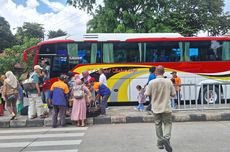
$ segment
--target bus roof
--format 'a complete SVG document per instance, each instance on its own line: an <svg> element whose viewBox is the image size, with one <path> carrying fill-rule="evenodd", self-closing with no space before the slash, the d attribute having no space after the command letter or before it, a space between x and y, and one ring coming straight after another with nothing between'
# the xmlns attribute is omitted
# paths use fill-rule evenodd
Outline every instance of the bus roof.
<svg viewBox="0 0 230 152"><path fill-rule="evenodd" d="M142 42L161 41L196 41L215 40L230 40L230 37L226 36L218 37L183 37L181 34L177 33L87 33L89 34L79 35L74 35L72 36L68 35L51 39L49 39L39 43L38 45L50 44L55 43L59 43L78 42L120 42L118 41L125 42Z"/></svg>
<svg viewBox="0 0 230 152"><path fill-rule="evenodd" d="M47 41L58 40L66 40L68 39L76 41L126 41L127 39L136 38L168 38L183 37L181 34L177 33L86 33L88 34L80 35L69 35L55 38L47 40Z"/></svg>

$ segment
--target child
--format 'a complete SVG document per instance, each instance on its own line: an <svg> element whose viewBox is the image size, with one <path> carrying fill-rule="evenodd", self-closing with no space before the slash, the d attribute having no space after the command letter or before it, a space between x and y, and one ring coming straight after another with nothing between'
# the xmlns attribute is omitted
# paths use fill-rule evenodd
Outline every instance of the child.
<svg viewBox="0 0 230 152"><path fill-rule="evenodd" d="M145 91L144 88L143 88L139 85L137 85L136 88L138 92L138 96L137 97L139 105L134 108L136 110L143 111L144 109L144 105L142 105L146 102L146 98L144 94Z"/></svg>

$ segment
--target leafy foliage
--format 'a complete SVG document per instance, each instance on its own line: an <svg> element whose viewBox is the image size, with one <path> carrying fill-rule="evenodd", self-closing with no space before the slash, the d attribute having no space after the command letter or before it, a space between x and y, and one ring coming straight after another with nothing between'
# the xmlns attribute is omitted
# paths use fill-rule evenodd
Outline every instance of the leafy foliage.
<svg viewBox="0 0 230 152"><path fill-rule="evenodd" d="M4 53L0 53L0 75L3 74L9 70L14 72L18 77L22 73L33 67L33 60L32 56L28 56L28 62L26 63L23 62L23 51L28 48L32 46L37 44L39 42L44 38L44 29L41 24L35 23L31 23L25 22L22 27L17 27L17 32L15 36L11 33L9 23L2 17L0 17L0 49L4 49Z"/></svg>
<svg viewBox="0 0 230 152"><path fill-rule="evenodd" d="M49 39L53 38L67 35L68 34L60 29L56 31L49 31L48 33L48 37Z"/></svg>
<svg viewBox="0 0 230 152"><path fill-rule="evenodd" d="M9 48L8 48L3 52L5 53L0 56L0 73L2 74L10 70L19 75L28 69L28 68L33 67L33 61L32 59L28 59L29 62L25 63L24 64L22 60L23 58L23 51L28 48L38 43L40 40L36 38L29 38L25 37L22 45L14 45L13 47ZM23 66L23 71L18 71L16 70L20 70L15 67L15 65L19 64Z"/></svg>
<svg viewBox="0 0 230 152"><path fill-rule="evenodd" d="M11 46L14 42L14 40L15 40L13 35L10 30L10 27L9 23L5 20L6 19L0 16L0 51L5 49L6 48Z"/></svg>
<svg viewBox="0 0 230 152"><path fill-rule="evenodd" d="M97 7L95 0L68 0L68 3L76 7L87 10L89 13L93 14L93 19L88 22L88 32L101 32L105 33L124 32L148 33L159 32L177 32L187 36L192 36L197 34L200 30L208 31L210 35L217 35L224 34L228 32L230 28L230 18L229 14L223 12L224 0L217 0L213 1L207 0L159 0L155 1L151 0L104 0L104 5L98 5Z"/></svg>
<svg viewBox="0 0 230 152"><path fill-rule="evenodd" d="M87 10L88 13L92 12L94 5L96 2L96 0L67 0L67 3L74 6L74 7L78 7L80 9Z"/></svg>
<svg viewBox="0 0 230 152"><path fill-rule="evenodd" d="M24 39L27 38L36 38L40 40L43 40L44 38L44 29L41 24L35 23L24 22L23 26L22 27L18 27L17 30L16 34L16 38L19 44L22 44Z"/></svg>

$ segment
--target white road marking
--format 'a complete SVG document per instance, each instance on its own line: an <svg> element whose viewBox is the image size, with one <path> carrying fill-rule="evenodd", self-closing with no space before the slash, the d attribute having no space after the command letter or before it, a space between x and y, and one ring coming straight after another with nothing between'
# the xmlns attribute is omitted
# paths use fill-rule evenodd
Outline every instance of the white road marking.
<svg viewBox="0 0 230 152"><path fill-rule="evenodd" d="M62 137L80 137L84 136L84 133L58 133L56 134L43 134L27 135L19 135L15 136L17 135L0 136L0 142L1 140L12 139L29 139L33 138L31 139L38 138L47 138Z"/></svg>
<svg viewBox="0 0 230 152"><path fill-rule="evenodd" d="M84 131L88 129L88 127L74 127L68 128L68 127L66 128L46 128L42 129L44 128L40 129L26 129L28 130L20 129L14 129L0 130L0 134L15 133L30 133L39 132L43 132L50 131L48 132L63 131Z"/></svg>
<svg viewBox="0 0 230 152"><path fill-rule="evenodd" d="M32 143L30 142L18 142L4 143L0 143L0 148L6 148L21 147L27 147L25 146L31 147L35 147L50 146L55 146L59 145L60 146L73 145L71 146L75 145L79 145L80 144L82 140L61 140L61 142L54 140L56 141L36 141Z"/></svg>

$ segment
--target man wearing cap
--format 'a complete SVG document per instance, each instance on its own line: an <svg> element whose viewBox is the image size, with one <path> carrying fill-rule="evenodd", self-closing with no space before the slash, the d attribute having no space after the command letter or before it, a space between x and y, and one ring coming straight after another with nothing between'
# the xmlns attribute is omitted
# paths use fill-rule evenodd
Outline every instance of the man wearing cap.
<svg viewBox="0 0 230 152"><path fill-rule="evenodd" d="M50 91L51 91L51 97L53 108L52 123L52 127L55 128L57 127L57 119L58 115L59 115L61 126L64 126L65 124L65 115L67 104L67 102L66 97L69 92L69 90L68 85L64 82L67 78L67 76L62 74L59 78L59 81L56 82L52 84Z"/></svg>
<svg viewBox="0 0 230 152"><path fill-rule="evenodd" d="M176 103L173 103L172 104L173 108L176 108L176 104L178 104L179 99L178 101L179 98L180 100L180 92L181 78L177 76L177 72L175 71L173 71L171 72L172 76L171 81L174 82L175 90L176 88L176 93L175 100L171 100Z"/></svg>
<svg viewBox="0 0 230 152"><path fill-rule="evenodd" d="M42 106L43 104L41 96L41 91L39 85L39 76L41 73L42 67L39 65L35 65L34 67L34 71L31 75L30 78L32 78L33 82L33 84L34 82L36 87L28 92L29 104L28 113L28 117L31 119L36 118L34 117L38 116L42 118L43 118L43 111Z"/></svg>

